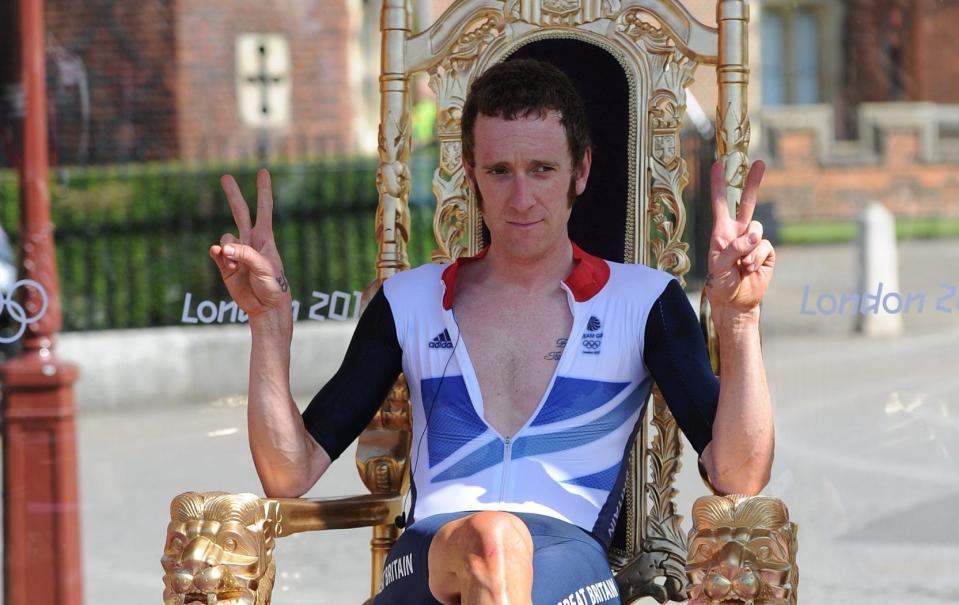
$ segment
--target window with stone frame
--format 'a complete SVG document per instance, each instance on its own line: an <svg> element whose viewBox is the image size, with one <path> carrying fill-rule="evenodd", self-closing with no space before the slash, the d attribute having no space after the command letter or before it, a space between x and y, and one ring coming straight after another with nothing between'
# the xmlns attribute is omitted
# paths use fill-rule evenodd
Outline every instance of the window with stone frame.
<svg viewBox="0 0 959 605"><path fill-rule="evenodd" d="M289 127L292 112L291 99L291 60L289 42L284 34L246 33L236 37L236 73L238 112L245 126L264 129Z"/></svg>
<svg viewBox="0 0 959 605"><path fill-rule="evenodd" d="M840 74L839 67L840 40L842 3L831 0L763 0L760 4L760 38L762 102L766 106L825 103L834 101L837 95Z"/></svg>

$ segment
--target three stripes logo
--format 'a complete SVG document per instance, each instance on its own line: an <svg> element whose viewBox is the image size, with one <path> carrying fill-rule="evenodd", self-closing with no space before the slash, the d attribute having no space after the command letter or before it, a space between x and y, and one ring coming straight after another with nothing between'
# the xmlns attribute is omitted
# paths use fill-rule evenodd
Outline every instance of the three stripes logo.
<svg viewBox="0 0 959 605"><path fill-rule="evenodd" d="M433 338L428 344L429 349L452 349L453 345L447 329L444 329L442 333Z"/></svg>

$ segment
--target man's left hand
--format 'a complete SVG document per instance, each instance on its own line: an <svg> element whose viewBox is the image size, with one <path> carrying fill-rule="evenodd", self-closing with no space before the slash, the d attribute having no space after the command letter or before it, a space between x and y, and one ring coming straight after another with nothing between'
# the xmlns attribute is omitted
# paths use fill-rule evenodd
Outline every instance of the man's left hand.
<svg viewBox="0 0 959 605"><path fill-rule="evenodd" d="M720 160L713 164L711 175L712 205L714 219L708 255L708 274L706 280L707 295L715 317L757 313L759 304L771 280L775 261L775 253L771 243L763 237L763 225L752 218L765 165L762 161L756 161L750 168L736 217L730 217L726 200L724 170Z"/></svg>

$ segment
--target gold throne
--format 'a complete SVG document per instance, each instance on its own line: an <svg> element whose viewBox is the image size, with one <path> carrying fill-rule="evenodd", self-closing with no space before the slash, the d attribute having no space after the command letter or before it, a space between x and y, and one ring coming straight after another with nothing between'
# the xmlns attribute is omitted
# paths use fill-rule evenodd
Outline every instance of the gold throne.
<svg viewBox="0 0 959 605"><path fill-rule="evenodd" d="M718 82L717 139L720 158L725 162L727 197L734 213L744 184L749 136L746 102L749 71L746 64L747 0L718 0L716 28L700 23L676 0L458 0L427 31L412 33L411 0L384 0L381 20L382 40L379 201L375 230L379 246L376 278L368 294L394 273L410 268L406 252L410 231L411 75L425 72L437 97L438 167L433 175L435 262L477 253L484 245L483 221L463 177L459 118L470 82L492 64L520 56L549 60L568 73L585 98L596 145L590 184L570 218L570 236L589 252L616 261L648 264L682 277L691 266L682 237L687 217L681 195L689 177L679 150L686 91L698 64L715 65ZM695 503L688 535L676 510L674 480L680 468L681 437L660 393L656 390L632 449L624 506L609 555L625 605L647 595L660 602L785 604L797 601L796 531L782 502L769 497L705 496ZM372 526L371 595L376 595L385 556L400 532L393 523L407 488L411 428L408 395L402 375L385 403L359 439L356 463L370 495L333 499L265 499L247 494L187 493L174 499L163 559L166 604L179 605L195 600L268 605L274 572L272 555L275 539L303 531ZM714 366L718 368L718 348L705 305L700 316ZM223 540L221 528L229 526L243 538Z"/></svg>

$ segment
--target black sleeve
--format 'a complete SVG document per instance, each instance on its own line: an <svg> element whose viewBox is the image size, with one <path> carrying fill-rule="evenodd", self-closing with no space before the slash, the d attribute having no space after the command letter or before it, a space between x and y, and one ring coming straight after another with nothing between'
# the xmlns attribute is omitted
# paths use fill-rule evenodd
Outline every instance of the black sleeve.
<svg viewBox="0 0 959 605"><path fill-rule="evenodd" d="M402 351L397 340L393 314L381 287L371 300L360 318L340 368L315 396L302 415L307 431L335 461L369 423L385 399L402 369Z"/></svg>
<svg viewBox="0 0 959 605"><path fill-rule="evenodd" d="M650 310L645 329L644 359L681 430L700 455L712 438L712 428L719 399L719 382L712 370L700 324L682 288L676 280L671 280Z"/></svg>

